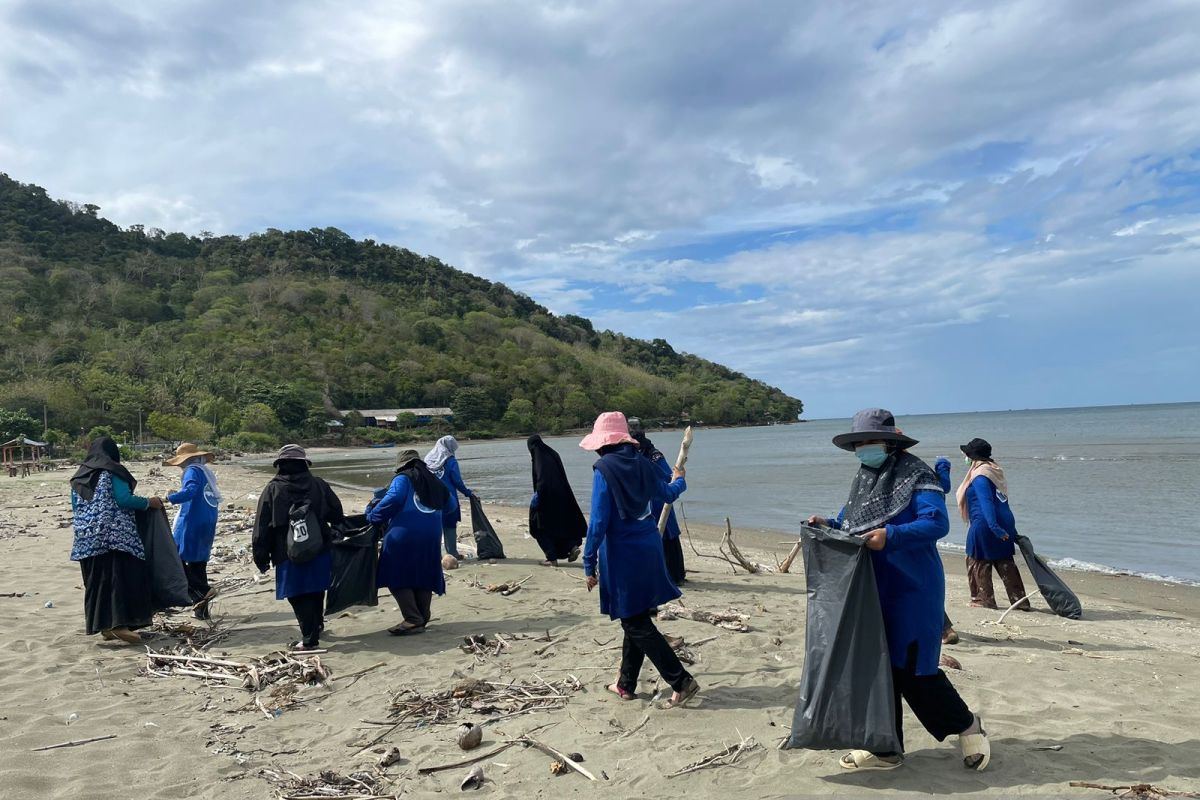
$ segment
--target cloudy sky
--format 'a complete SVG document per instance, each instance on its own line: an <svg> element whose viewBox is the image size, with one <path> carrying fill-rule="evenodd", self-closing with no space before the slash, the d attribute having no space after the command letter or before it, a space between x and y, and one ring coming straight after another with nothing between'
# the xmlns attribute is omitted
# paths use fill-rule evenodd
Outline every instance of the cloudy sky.
<svg viewBox="0 0 1200 800"><path fill-rule="evenodd" d="M196 233L327 226L411 248L524 291L557 312L588 315L600 326L671 343L773 383L804 399L808 417L847 415L863 405L885 405L901 413L1198 400L1200 390L1200 4L1182 1L884 2L219 2L70 2L0 0L0 170L65 198L97 203L113 221Z"/></svg>

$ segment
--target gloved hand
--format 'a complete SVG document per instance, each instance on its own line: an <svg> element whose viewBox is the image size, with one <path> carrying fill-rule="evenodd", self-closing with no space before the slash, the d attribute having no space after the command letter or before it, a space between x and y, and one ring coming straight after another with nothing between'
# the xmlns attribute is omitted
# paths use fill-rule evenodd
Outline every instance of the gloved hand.
<svg viewBox="0 0 1200 800"><path fill-rule="evenodd" d="M949 472L951 469L951 463L949 459L945 457L940 457L935 462L934 469L939 472Z"/></svg>

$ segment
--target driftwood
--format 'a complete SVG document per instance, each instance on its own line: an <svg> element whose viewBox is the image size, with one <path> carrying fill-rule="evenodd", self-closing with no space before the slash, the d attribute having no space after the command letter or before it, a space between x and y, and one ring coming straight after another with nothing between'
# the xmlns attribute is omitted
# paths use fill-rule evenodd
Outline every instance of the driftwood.
<svg viewBox="0 0 1200 800"><path fill-rule="evenodd" d="M489 752L467 759L447 764L432 766L422 767L417 770L418 774L424 775L471 765L488 759L519 743L519 739L514 739L500 745ZM559 724L556 722L543 724L529 730L524 736L554 725Z"/></svg>
<svg viewBox="0 0 1200 800"><path fill-rule="evenodd" d="M331 770L322 771L316 775L304 777L285 771L286 775L272 769L262 769L259 774L276 784L281 800L393 800L397 795L386 791L381 778L373 774L360 771L342 775Z"/></svg>
<svg viewBox="0 0 1200 800"><path fill-rule="evenodd" d="M758 743L752 738L742 738L739 743L727 747L719 752L696 761L666 776L670 778L708 768L733 764L744 753L759 747Z"/></svg>
<svg viewBox="0 0 1200 800"><path fill-rule="evenodd" d="M679 470L685 467L688 457L688 453L693 440L693 429L689 425L685 430L681 444L680 450L675 465L675 469ZM671 503L666 503L660 513L657 527L660 536L664 536L673 504Z"/></svg>
<svg viewBox="0 0 1200 800"><path fill-rule="evenodd" d="M1089 782L1073 781L1069 785L1075 788L1091 788L1109 791L1120 798L1129 798L1133 800L1153 800L1153 798L1170 797L1187 797L1191 798L1200 797L1200 792L1180 791L1165 789L1149 784L1137 784L1121 786L1112 786Z"/></svg>
<svg viewBox="0 0 1200 800"><path fill-rule="evenodd" d="M526 582L533 577L532 574L518 581L512 581L485 585L479 582L478 579L473 579L470 585L476 588L480 588L489 593L498 593L504 596L509 596L520 590L521 586Z"/></svg>
<svg viewBox="0 0 1200 800"><path fill-rule="evenodd" d="M404 722L431 724L448 723L465 710L484 715L500 715L506 717L564 708L569 701L571 694L583 688L578 678L571 677L550 683L540 679L524 683L501 683L469 678L462 680L451 689L424 696L412 688L403 690L392 699L392 713L401 715L396 726Z"/></svg>
<svg viewBox="0 0 1200 800"><path fill-rule="evenodd" d="M684 619L703 622L731 631L743 633L751 630L748 621L749 617L733 609L728 609L723 612L711 612L689 609L676 602L660 607L659 619L665 621L676 619Z"/></svg>
<svg viewBox="0 0 1200 800"><path fill-rule="evenodd" d="M699 640L688 644L683 637L677 637L666 635L666 639L681 662L692 665L698 662L700 658L691 648L716 640L718 637L714 636Z"/></svg>
<svg viewBox="0 0 1200 800"><path fill-rule="evenodd" d="M515 742L533 747L557 759L562 765L575 771L592 781L598 780L592 773L575 761L568 755L535 739L525 736L523 736Z"/></svg>
<svg viewBox="0 0 1200 800"><path fill-rule="evenodd" d="M779 565L779 572L784 573L788 573L792 564L797 556L801 552L802 546L802 541L798 540L792 547L786 558Z"/></svg>
<svg viewBox="0 0 1200 800"><path fill-rule="evenodd" d="M79 740L73 740L52 745L35 748L30 752L38 752L80 746L95 742L109 740L117 738L116 734L102 736Z"/></svg>
<svg viewBox="0 0 1200 800"><path fill-rule="evenodd" d="M227 685L235 684L255 694L252 707L256 707L269 719L275 718L273 713L301 701L293 697L302 686L316 684L331 688L331 674L316 655L278 653L244 662L212 658L193 652L156 652L147 648L147 662L139 674L156 677L180 676L220 681ZM271 686L270 709L263 702L257 693Z"/></svg>
<svg viewBox="0 0 1200 800"><path fill-rule="evenodd" d="M761 567L745 558L733 540L733 535L730 518L725 518L726 530L718 551L732 564L740 566L751 574L762 572Z"/></svg>

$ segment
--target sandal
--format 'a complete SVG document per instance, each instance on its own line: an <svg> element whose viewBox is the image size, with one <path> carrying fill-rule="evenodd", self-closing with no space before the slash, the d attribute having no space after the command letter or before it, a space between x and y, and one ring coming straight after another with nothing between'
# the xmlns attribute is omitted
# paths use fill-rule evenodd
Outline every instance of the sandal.
<svg viewBox="0 0 1200 800"><path fill-rule="evenodd" d="M877 755L865 750L852 750L841 757L838 763L842 769L850 771L882 771L895 769L903 765L903 755L886 757Z"/></svg>
<svg viewBox="0 0 1200 800"><path fill-rule="evenodd" d="M138 633L127 628L113 628L110 632L114 638L126 643L133 644L137 644L142 642L142 638Z"/></svg>
<svg viewBox="0 0 1200 800"><path fill-rule="evenodd" d="M111 629L101 630L100 633L103 640L109 641L113 641L118 638L112 633Z"/></svg>
<svg viewBox="0 0 1200 800"><path fill-rule="evenodd" d="M548 559L540 562L539 563L540 566L551 567L557 567L558 565L557 561Z"/></svg>
<svg viewBox="0 0 1200 800"><path fill-rule="evenodd" d="M636 693L630 692L622 688L616 684L612 684L605 687L608 692L612 693L624 701L631 701L637 699Z"/></svg>
<svg viewBox="0 0 1200 800"><path fill-rule="evenodd" d="M982 719L975 714L975 721L971 727L958 736L964 767L977 771L982 771L986 768L990 761L991 750L986 731L982 728Z"/></svg>
<svg viewBox="0 0 1200 800"><path fill-rule="evenodd" d="M319 644L315 645L307 645L300 641L296 641L289 644L289 651L295 653L313 652L321 649Z"/></svg>
<svg viewBox="0 0 1200 800"><path fill-rule="evenodd" d="M402 623L387 629L387 633L394 636L406 636L419 634L425 631L425 626L407 626Z"/></svg>
<svg viewBox="0 0 1200 800"><path fill-rule="evenodd" d="M683 706L699 692L701 686L693 679L689 679L689 681L679 693L677 700L674 696L658 704L658 708L665 710Z"/></svg>
<svg viewBox="0 0 1200 800"><path fill-rule="evenodd" d="M571 550L568 555L568 561L573 563L578 560L581 554L581 548L578 546L574 546Z"/></svg>

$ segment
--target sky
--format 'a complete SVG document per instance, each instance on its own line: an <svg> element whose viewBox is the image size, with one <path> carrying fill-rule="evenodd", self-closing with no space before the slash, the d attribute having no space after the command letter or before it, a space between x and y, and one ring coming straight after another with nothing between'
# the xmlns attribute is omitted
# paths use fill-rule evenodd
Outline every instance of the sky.
<svg viewBox="0 0 1200 800"><path fill-rule="evenodd" d="M488 2L305 2L0 0L0 173L45 187L52 196L95 204L117 224L221 234L328 226L414 250L524 292L556 312L589 316L597 326L670 343L770 383L805 401L805 417L848 416L860 407L885 406L898 414L1200 400L1200 4L1175 0L1015 2Z"/></svg>

